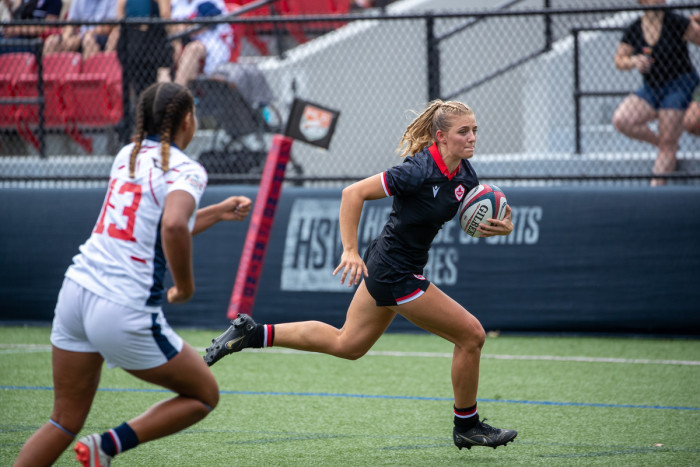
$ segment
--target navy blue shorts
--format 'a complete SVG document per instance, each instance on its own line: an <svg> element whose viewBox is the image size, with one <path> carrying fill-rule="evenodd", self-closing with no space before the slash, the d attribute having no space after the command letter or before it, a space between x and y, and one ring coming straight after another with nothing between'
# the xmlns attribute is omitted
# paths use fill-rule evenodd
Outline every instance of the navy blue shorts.
<svg viewBox="0 0 700 467"><path fill-rule="evenodd" d="M429 280L420 274L404 273L398 273L396 269L384 263L374 249L374 244L370 244L363 258L368 270L368 277L364 278L365 284L370 294L374 299L377 306L392 306L407 303L421 296L427 289L430 284Z"/></svg>
<svg viewBox="0 0 700 467"><path fill-rule="evenodd" d="M692 100L694 91L696 87L700 83L700 79L696 73L686 73L660 87L652 87L646 84L635 93L638 96L646 101L655 109L669 109L686 110Z"/></svg>

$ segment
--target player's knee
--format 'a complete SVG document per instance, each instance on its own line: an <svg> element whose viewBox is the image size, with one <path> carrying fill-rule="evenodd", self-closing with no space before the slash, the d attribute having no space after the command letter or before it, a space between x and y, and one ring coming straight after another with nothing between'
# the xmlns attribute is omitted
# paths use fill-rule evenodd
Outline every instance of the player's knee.
<svg viewBox="0 0 700 467"><path fill-rule="evenodd" d="M50 419L54 422L54 426L58 425L62 431L72 434L78 434L82 429L85 421L85 417L72 413L58 413L55 411L51 414Z"/></svg>
<svg viewBox="0 0 700 467"><path fill-rule="evenodd" d="M357 360L365 355L369 349L362 346L352 346L342 345L336 350L335 355L348 360Z"/></svg>
<svg viewBox="0 0 700 467"><path fill-rule="evenodd" d="M218 385L215 383L209 387L206 391L204 395L199 400L207 407L209 411L213 410L218 404L220 396Z"/></svg>
<svg viewBox="0 0 700 467"><path fill-rule="evenodd" d="M351 361L357 360L362 357L366 354L366 350L352 350L344 352L340 356L340 357L348 360L353 360Z"/></svg>
<svg viewBox="0 0 700 467"><path fill-rule="evenodd" d="M485 343L486 335L484 328L479 321L474 318L470 321L469 325L465 327L461 334L460 345L463 349L470 351L480 351Z"/></svg>

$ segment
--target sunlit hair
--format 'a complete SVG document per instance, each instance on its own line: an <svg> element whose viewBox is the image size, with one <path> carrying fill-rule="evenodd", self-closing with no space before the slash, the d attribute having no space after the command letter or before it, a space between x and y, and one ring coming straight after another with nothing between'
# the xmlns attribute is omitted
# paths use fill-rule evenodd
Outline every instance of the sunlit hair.
<svg viewBox="0 0 700 467"><path fill-rule="evenodd" d="M447 133L453 124L453 117L463 115L473 115L473 111L466 105L457 101L444 101L437 99L430 102L427 108L411 122L404 132L397 148L397 151L401 157L414 154L436 141L436 131L440 130Z"/></svg>
<svg viewBox="0 0 700 467"><path fill-rule="evenodd" d="M134 137L134 144L129 163L129 173L131 178L135 178L136 162L144 137L159 135L161 144L161 162L163 172L167 172L169 168L170 145L175 134L188 112L194 112L194 100L190 91L184 86L174 83L155 83L141 93L136 113L136 127Z"/></svg>

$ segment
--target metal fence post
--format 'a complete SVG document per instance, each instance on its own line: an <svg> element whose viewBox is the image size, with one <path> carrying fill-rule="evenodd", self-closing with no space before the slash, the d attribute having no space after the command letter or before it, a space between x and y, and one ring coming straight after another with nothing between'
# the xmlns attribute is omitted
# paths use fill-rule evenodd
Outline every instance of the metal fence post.
<svg viewBox="0 0 700 467"><path fill-rule="evenodd" d="M439 46L438 41L435 36L434 27L434 17L429 11L426 15L426 31L427 53L427 71L428 93L428 99L429 101L440 98L440 65Z"/></svg>
<svg viewBox="0 0 700 467"><path fill-rule="evenodd" d="M43 68L43 42L41 42L36 45L36 50L35 54L37 58L37 84L38 106L38 129L39 151L40 157L45 159L47 157L46 148L45 115L45 93Z"/></svg>
<svg viewBox="0 0 700 467"><path fill-rule="evenodd" d="M573 83L573 91L575 118L575 154L581 154L581 131L580 86L579 53L579 29L572 29L573 43L574 43L573 50L573 66L574 70Z"/></svg>
<svg viewBox="0 0 700 467"><path fill-rule="evenodd" d="M547 52L551 50L553 41L552 22L551 16L549 13L545 13L545 46L544 50ZM551 7L551 0L544 0L544 6L545 10L549 10Z"/></svg>

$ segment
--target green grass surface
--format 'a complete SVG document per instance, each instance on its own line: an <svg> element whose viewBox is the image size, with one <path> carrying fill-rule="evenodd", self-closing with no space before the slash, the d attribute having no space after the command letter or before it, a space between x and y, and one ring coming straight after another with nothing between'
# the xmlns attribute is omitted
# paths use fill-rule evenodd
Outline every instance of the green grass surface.
<svg viewBox="0 0 700 467"><path fill-rule="evenodd" d="M481 363L479 413L495 426L519 430L518 439L506 447L457 450L452 443L452 391L450 381L450 344L428 334L387 334L373 347L373 353L353 362L316 354L274 351L246 351L226 358L212 367L223 393L218 408L202 422L178 434L143 445L116 458L112 465L149 466L332 466L545 465L700 466L700 340L505 336L488 338ZM49 328L0 327L0 466L10 465L27 437L48 419L52 405ZM170 396L118 369L105 369L99 391L82 434L104 431L146 410L152 404ZM201 351L218 332L181 330L179 334ZM56 465L77 465L70 451L61 457Z"/></svg>

